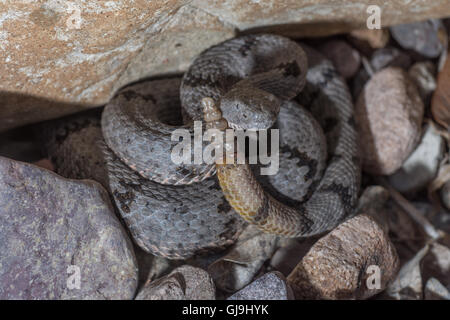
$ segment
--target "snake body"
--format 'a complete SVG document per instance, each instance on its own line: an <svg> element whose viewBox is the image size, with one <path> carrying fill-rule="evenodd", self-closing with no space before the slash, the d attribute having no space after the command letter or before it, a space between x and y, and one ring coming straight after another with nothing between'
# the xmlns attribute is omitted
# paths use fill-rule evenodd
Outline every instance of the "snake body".
<svg viewBox="0 0 450 320"><path fill-rule="evenodd" d="M197 178L193 167L185 171L177 166L171 167L170 152L165 144L172 145L169 127L176 128L175 124L180 121L179 78L174 78L147 82L131 86L122 91L105 107L102 117L102 128L106 146L105 151L110 189L120 213L124 219L136 243L147 252L173 259L180 259L232 245L240 232L243 224L225 199L216 177L198 178L201 182L194 182ZM137 170L132 161L146 157L150 157L147 171ZM142 127L142 122L135 123L136 116L135 108L140 108L143 112L147 112L145 120L149 126ZM122 154L121 142L129 146L128 152L135 152L139 154L127 160L127 154ZM198 166L204 172L215 168L212 166ZM155 181L147 177L156 177ZM182 180L186 183L175 183ZM189 129L188 125L182 126Z"/></svg>
<svg viewBox="0 0 450 320"><path fill-rule="evenodd" d="M179 84L178 79L159 80L135 85L124 89L105 107L102 117L102 131L107 146L106 151L111 191L118 207L137 243L147 251L171 258L185 258L197 253L229 245L235 240L242 227L242 221L236 213L265 231L288 236L306 236L329 230L350 215L357 198L360 176L360 168L353 116L353 107L347 87L330 63L313 50L283 37L271 35L249 35L226 41L207 50L198 56ZM234 128L280 128L280 169L276 176L257 177L249 165L231 165L217 166L217 178L214 165L176 165L169 160L170 150L174 144L170 138L171 131L180 126L192 131L192 120L203 120L201 100L205 97L212 97L230 126ZM178 94L182 105L180 117Z"/></svg>

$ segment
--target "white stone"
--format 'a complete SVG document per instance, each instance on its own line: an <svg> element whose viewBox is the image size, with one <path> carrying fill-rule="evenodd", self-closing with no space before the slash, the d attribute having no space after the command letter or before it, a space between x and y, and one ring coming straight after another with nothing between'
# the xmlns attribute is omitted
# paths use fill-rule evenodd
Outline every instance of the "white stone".
<svg viewBox="0 0 450 320"><path fill-rule="evenodd" d="M443 155L444 147L444 142L442 138L432 125L428 125L423 135L420 143L403 164L402 167L389 177L390 184L400 192L409 192L417 190L424 187L436 176L439 163Z"/></svg>

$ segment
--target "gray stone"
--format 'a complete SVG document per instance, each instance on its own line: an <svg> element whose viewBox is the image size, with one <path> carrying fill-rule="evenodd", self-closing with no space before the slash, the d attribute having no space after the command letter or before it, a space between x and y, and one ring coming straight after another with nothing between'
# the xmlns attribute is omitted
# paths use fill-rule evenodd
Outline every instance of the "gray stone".
<svg viewBox="0 0 450 320"><path fill-rule="evenodd" d="M439 56L444 49L444 45L439 34L444 28L440 20L427 20L408 24L404 24L393 26L390 29L392 37L405 49L410 49L419 53L428 58L435 58Z"/></svg>
<svg viewBox="0 0 450 320"><path fill-rule="evenodd" d="M387 297L398 300L417 300L421 299L423 292L422 277L420 268L421 260L425 257L429 250L429 246L427 245L418 252L415 256L402 266L400 270L395 278L389 285L386 290L383 294Z"/></svg>
<svg viewBox="0 0 450 320"><path fill-rule="evenodd" d="M148 282L140 291L135 300L211 300L215 299L215 287L212 279L207 272L202 269L194 267L188 265L184 265L175 269L168 275L157 280Z"/></svg>
<svg viewBox="0 0 450 320"><path fill-rule="evenodd" d="M444 286L435 278L430 278L427 282L425 286L424 292L424 296L425 300L450 300L450 293L448 289Z"/></svg>
<svg viewBox="0 0 450 320"><path fill-rule="evenodd" d="M450 299L448 288L450 285L450 281L448 275L450 268L450 249L442 244L436 243L426 245L411 259L403 265L395 280L392 282L384 293L384 297L387 297L400 300L419 300L424 298L427 300L434 299Z"/></svg>
<svg viewBox="0 0 450 320"><path fill-rule="evenodd" d="M421 269L424 279L432 277L436 278L440 282L446 287L450 287L450 279L449 275L450 269L450 248L444 244L436 242L431 244L430 248L429 253L425 256L421 265Z"/></svg>
<svg viewBox="0 0 450 320"><path fill-rule="evenodd" d="M410 192L424 188L436 175L444 152L444 140L434 127L433 125L428 125L425 129L421 142L401 166L402 167L389 177L390 184L400 192Z"/></svg>
<svg viewBox="0 0 450 320"><path fill-rule="evenodd" d="M239 291L228 298L228 300L293 300L294 298L292 290L287 283L285 277L279 272L274 271L266 274L257 279L247 286Z"/></svg>
<svg viewBox="0 0 450 320"><path fill-rule="evenodd" d="M134 296L137 284L137 272L136 261L131 243L115 215L107 193L98 183L89 180L81 181L65 179L50 171L29 164L13 161L0 156L0 299L130 299Z"/></svg>
<svg viewBox="0 0 450 320"><path fill-rule="evenodd" d="M405 53L393 47L388 47L386 48L382 48L375 51L372 56L370 61L372 68L373 66L374 71L378 71L384 68L389 67L397 67L401 68L405 70L408 69L411 64L411 58Z"/></svg>

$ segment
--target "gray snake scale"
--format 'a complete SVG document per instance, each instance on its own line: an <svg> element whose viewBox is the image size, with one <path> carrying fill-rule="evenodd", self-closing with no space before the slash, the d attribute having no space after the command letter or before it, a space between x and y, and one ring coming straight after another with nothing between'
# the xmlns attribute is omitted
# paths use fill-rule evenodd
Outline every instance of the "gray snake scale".
<svg viewBox="0 0 450 320"><path fill-rule="evenodd" d="M182 79L175 78L139 83L123 89L104 109L101 124L104 137L110 188L118 208L138 245L149 252L171 258L184 258L203 252L225 247L233 243L241 231L244 222L237 213L266 232L293 237L314 235L331 229L351 215L358 196L360 180L360 164L351 97L344 81L336 72L332 64L313 49L280 36L270 35L248 35L226 41L208 49L198 56ZM275 176L257 176L256 166L240 165L176 165L170 161L171 148L178 142L171 141L170 133L181 126L192 131L192 120L203 120L202 100L205 96L213 99L231 128L280 128L280 170Z"/></svg>

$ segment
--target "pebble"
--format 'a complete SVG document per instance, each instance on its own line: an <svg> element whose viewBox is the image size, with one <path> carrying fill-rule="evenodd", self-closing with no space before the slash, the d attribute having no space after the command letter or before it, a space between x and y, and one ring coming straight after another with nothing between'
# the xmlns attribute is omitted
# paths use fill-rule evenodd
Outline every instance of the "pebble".
<svg viewBox="0 0 450 320"><path fill-rule="evenodd" d="M386 68L375 74L365 86L357 101L355 108L355 116L360 139L361 153L363 157L363 168L367 173L388 175L398 170L419 142L421 131L421 126L424 110L424 106L416 86L410 79L406 72L398 68Z"/></svg>
<svg viewBox="0 0 450 320"><path fill-rule="evenodd" d="M274 235L265 233L259 230L254 225L249 225L240 236L237 242L233 247L228 254L214 262L208 267L208 271L214 280L217 288L225 292L234 292L241 289L252 281L263 265L265 261L271 258L277 247L278 237Z"/></svg>
<svg viewBox="0 0 450 320"><path fill-rule="evenodd" d="M411 58L405 53L394 47L387 47L376 50L370 54L371 58L368 64L368 70L365 68L361 68L353 79L352 86L352 93L355 100L358 98L365 85L368 81L373 73L374 73L388 67L397 67L406 70L409 68L412 62Z"/></svg>
<svg viewBox="0 0 450 320"><path fill-rule="evenodd" d="M424 278L434 277L446 287L450 287L450 279L449 275L450 269L450 248L443 244L436 242L431 244L429 252L424 258L421 267Z"/></svg>
<svg viewBox="0 0 450 320"><path fill-rule="evenodd" d="M373 67L374 71L379 71L385 68L390 67L398 67L406 70L410 67L411 63L411 58L407 54L400 50L394 47L388 47L376 50L371 57L370 62L371 66Z"/></svg>
<svg viewBox="0 0 450 320"><path fill-rule="evenodd" d="M175 269L168 275L154 281L149 281L140 291L136 297L136 300L215 300L215 288L213 280L205 270L188 265L184 265Z"/></svg>
<svg viewBox="0 0 450 320"><path fill-rule="evenodd" d="M263 275L244 288L232 295L226 300L293 300L294 298L292 290L286 282L286 278L279 272L275 271Z"/></svg>
<svg viewBox="0 0 450 320"><path fill-rule="evenodd" d="M437 83L437 87L433 95L431 105L431 109L434 120L448 130L450 127L450 69L450 52L447 56L446 61L442 69L439 73Z"/></svg>
<svg viewBox="0 0 450 320"><path fill-rule="evenodd" d="M425 286L424 295L425 300L450 300L450 293L448 289L443 285L435 278L430 278L427 282Z"/></svg>
<svg viewBox="0 0 450 320"><path fill-rule="evenodd" d="M1 209L0 238L0 299L132 299L135 293L138 275L136 261L131 242L122 226L116 217L107 192L98 183L88 180L81 181L65 179L54 173L36 166L0 157L0 205Z"/></svg>
<svg viewBox="0 0 450 320"><path fill-rule="evenodd" d="M435 80L436 69L434 64L430 61L426 61L424 62L418 62L413 65L408 71L410 77L416 85L423 100L424 101L428 102L431 95L435 90L437 86L436 79Z"/></svg>
<svg viewBox="0 0 450 320"><path fill-rule="evenodd" d="M294 292L296 299L366 299L382 291L388 283L396 274L399 266L399 262L396 250L385 232L374 219L366 215L362 214L348 220L315 243L307 254L287 278ZM378 279L375 275L381 275Z"/></svg>
<svg viewBox="0 0 450 320"><path fill-rule="evenodd" d="M368 43L370 47L376 49L385 47L389 41L390 37L389 30L387 29L361 29L359 30L355 30L350 32L350 36L364 42Z"/></svg>
<svg viewBox="0 0 450 320"><path fill-rule="evenodd" d="M389 286L383 295L387 297L399 300L403 300L437 299L448 299L448 292L445 288L450 286L450 281L448 275L450 268L450 249L442 244L436 242L425 245L416 255L403 265L396 278Z"/></svg>
<svg viewBox="0 0 450 320"><path fill-rule="evenodd" d="M383 297L399 300L417 300L421 299L423 292L422 278L420 266L421 262L428 252L430 247L428 245L418 251L414 257L404 264L393 281L389 285L383 295Z"/></svg>
<svg viewBox="0 0 450 320"><path fill-rule="evenodd" d="M445 32L442 23L438 20L426 20L428 21L417 22L409 24L403 24L390 27L391 35L399 44L403 49L410 49L415 51L428 58L437 58L443 50L445 45L442 32Z"/></svg>
<svg viewBox="0 0 450 320"><path fill-rule="evenodd" d="M361 58L359 53L348 44L344 41L340 40L331 40L320 46L319 49L327 58L331 60L339 73L346 79L352 78L357 72L361 64Z"/></svg>
<svg viewBox="0 0 450 320"><path fill-rule="evenodd" d="M416 148L397 171L389 177L389 181L394 188L403 193L411 192L419 190L427 186L428 183L435 178L441 161L444 154L444 140L441 135L437 132L433 125L427 125L422 138L419 144Z"/></svg>

